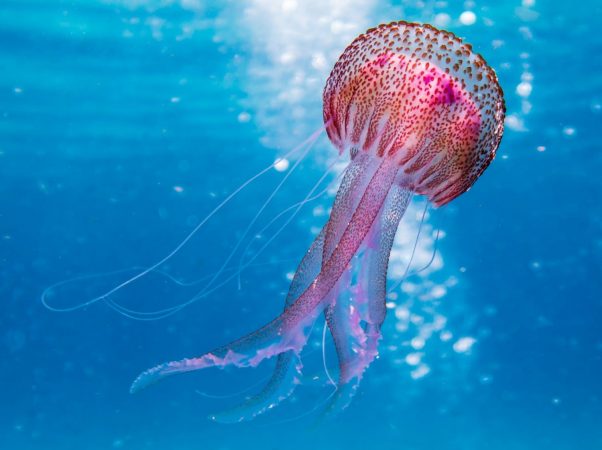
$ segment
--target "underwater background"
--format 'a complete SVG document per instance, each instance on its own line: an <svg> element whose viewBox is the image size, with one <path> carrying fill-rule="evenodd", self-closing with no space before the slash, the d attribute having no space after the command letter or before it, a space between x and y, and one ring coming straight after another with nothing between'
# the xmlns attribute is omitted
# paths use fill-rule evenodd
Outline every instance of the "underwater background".
<svg viewBox="0 0 602 450"><path fill-rule="evenodd" d="M465 1L325 0L0 0L0 449L443 449L447 450L602 449L602 56L602 2L595 0L568 2L556 0ZM426 208L424 199L416 196L400 227L389 267L389 286L400 280L411 262L410 276L389 293L380 357L371 365L351 406L334 420L320 421L320 412L333 387L324 382L320 323L306 349L305 380L291 399L252 422L234 425L215 424L208 417L260 389L273 364L268 361L256 369L203 371L171 379L133 396L127 391L134 377L156 363L199 354L256 328L280 312L293 271L328 216L339 173L345 165L323 135L305 157L282 160L220 211L163 268L120 291L111 299L132 311L152 312L180 305L202 290L230 253L261 206L285 175L291 174L258 219L221 280L226 280L243 262L255 258L240 274L170 315L119 314L104 301L87 302L169 253L216 205L249 178L284 155L322 125L321 93L335 60L356 35L377 24L400 19L430 23L466 38L497 72L507 101L506 131L496 159L471 190L442 209ZM269 223L290 206L303 200L328 169L317 198ZM331 341L326 341L325 365L337 366ZM57 285L64 279L105 273ZM275 240L258 254L271 235Z"/></svg>

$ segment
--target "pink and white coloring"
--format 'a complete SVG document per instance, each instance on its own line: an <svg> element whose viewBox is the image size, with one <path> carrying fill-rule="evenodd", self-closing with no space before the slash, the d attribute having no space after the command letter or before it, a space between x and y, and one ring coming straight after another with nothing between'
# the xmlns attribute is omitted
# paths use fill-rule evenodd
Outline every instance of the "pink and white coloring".
<svg viewBox="0 0 602 450"><path fill-rule="evenodd" d="M315 321L323 314L336 348L339 368L335 394L327 401L326 412L337 412L349 404L365 371L378 354L378 344L386 311L385 303L388 259L397 228L413 193L424 195L436 206L444 205L469 189L493 159L502 137L505 109L503 95L495 73L480 56L453 34L430 26L404 22L395 22L371 29L358 37L348 46L333 68L323 93L323 114L327 135L340 153L350 151L351 161L341 182L329 219L301 261L292 281L282 314L253 333L197 357L161 364L142 373L133 383L130 391L135 392L169 375L213 367L254 367L267 358L278 358L274 373L263 390L237 407L211 417L219 422L237 422L252 419L289 397L301 380L302 366L300 355Z"/></svg>

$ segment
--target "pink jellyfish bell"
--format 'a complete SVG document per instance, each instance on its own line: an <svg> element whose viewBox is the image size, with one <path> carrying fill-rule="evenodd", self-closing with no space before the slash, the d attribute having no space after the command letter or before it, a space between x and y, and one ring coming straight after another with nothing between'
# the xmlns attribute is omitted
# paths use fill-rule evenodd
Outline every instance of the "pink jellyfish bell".
<svg viewBox="0 0 602 450"><path fill-rule="evenodd" d="M492 160L502 137L505 108L502 92L494 72L481 57L454 35L427 25L397 22L368 30L353 41L336 63L327 81L323 96L324 120L329 138L340 152L350 151L351 159L336 197L330 218L300 263L292 282L283 313L266 325L242 338L195 358L161 364L143 373L134 381L131 390L136 391L168 375L212 367L238 366L243 367L256 366L266 358L278 357L272 378L260 393L231 410L212 416L216 421L230 422L248 420L269 409L290 395L301 379L301 351L318 316L324 314L337 351L339 370L335 393L330 400L327 411L336 411L348 405L366 369L377 355L381 328L385 315L386 275L390 251L397 228L413 193L425 195L437 206L444 205L470 188Z"/></svg>
<svg viewBox="0 0 602 450"><path fill-rule="evenodd" d="M372 29L357 38L344 52L335 66L327 82L324 93L324 118L331 141L341 152L347 149L369 153L399 167L401 187L416 193L425 195L438 206L447 203L468 189L493 159L503 133L504 106L503 95L495 74L487 65L481 56L472 52L471 47L452 34L426 25L397 22Z"/></svg>

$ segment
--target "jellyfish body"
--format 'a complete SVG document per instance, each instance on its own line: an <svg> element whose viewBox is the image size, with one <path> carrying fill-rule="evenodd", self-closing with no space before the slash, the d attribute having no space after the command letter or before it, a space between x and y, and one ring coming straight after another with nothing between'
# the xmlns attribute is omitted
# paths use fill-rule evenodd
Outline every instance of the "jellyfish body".
<svg viewBox="0 0 602 450"><path fill-rule="evenodd" d="M231 410L212 417L218 421L233 422L251 419L288 397L300 382L302 366L300 355L315 321L323 313L335 345L339 366L337 389L328 406L327 411L338 411L349 403L366 369L378 354L378 344L385 315L386 278L389 255L397 228L413 193L425 195L437 206L444 205L470 188L493 158L503 133L504 101L495 73L472 48L450 33L425 25L397 22L368 30L349 45L333 68L323 93L324 122L328 136L339 152L351 151L351 161L339 188L329 219L300 263L291 284L283 313L265 326L242 338L197 357L163 364L143 372L131 386L132 393L169 375L212 367L254 367L267 358L277 357L274 374L262 392Z"/></svg>

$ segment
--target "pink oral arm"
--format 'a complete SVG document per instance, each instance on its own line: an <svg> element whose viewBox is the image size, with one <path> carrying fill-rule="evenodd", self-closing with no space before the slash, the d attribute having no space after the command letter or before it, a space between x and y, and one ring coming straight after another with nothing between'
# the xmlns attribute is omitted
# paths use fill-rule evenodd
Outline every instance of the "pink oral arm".
<svg viewBox="0 0 602 450"><path fill-rule="evenodd" d="M234 423L249 420L273 407L291 395L300 379L302 365L298 354L293 349L278 355L276 364L272 376L262 391L233 408L224 411L210 416L213 420L223 423ZM299 265L292 280L285 303L285 308L292 304L307 288L320 272L321 266L325 229L324 227L314 241Z"/></svg>
<svg viewBox="0 0 602 450"><path fill-rule="evenodd" d="M339 297L336 304L329 307L327 316L339 358L340 374L336 393L326 409L327 414L335 413L347 407L356 391L363 373L378 354L378 342L380 338L380 329L386 315L386 280L389 257L397 228L411 197L411 192L394 185L383 207L378 221L374 223L362 246L364 254L356 262L359 269L357 284L351 288L353 297Z"/></svg>
<svg viewBox="0 0 602 450"><path fill-rule="evenodd" d="M306 342L311 326L324 307L327 295L347 268L349 263L367 234L377 216L398 171L397 165L389 160L383 160L367 187L349 225L343 234L340 241L329 260L323 266L321 271L314 281L293 304L288 307L281 315L257 331L227 345L205 354L200 357L165 363L143 372L132 384L130 391L135 392L169 375L212 367L224 367L230 365L241 367L255 367L263 360L290 350L300 352Z"/></svg>
<svg viewBox="0 0 602 450"><path fill-rule="evenodd" d="M328 261L339 242L341 237L351 220L360 200L368 185L374 173L378 168L378 159L372 158L367 153L361 152L352 160L340 185L331 213L329 220L325 227L325 232L322 258L324 262Z"/></svg>
<svg viewBox="0 0 602 450"><path fill-rule="evenodd" d="M374 172L378 167L378 160L371 159L367 153L359 153L351 162L340 185L329 221L323 228L298 267L291 283L285 305L287 307L293 303L307 288L319 273L323 262L329 259L353 215L354 211ZM272 377L262 391L239 405L229 410L213 415L211 419L221 422L233 423L251 419L271 408L291 395L301 375L301 362L299 357L294 351L290 350L278 355L276 364ZM349 277L343 275L337 285L344 289L348 287L344 280Z"/></svg>

